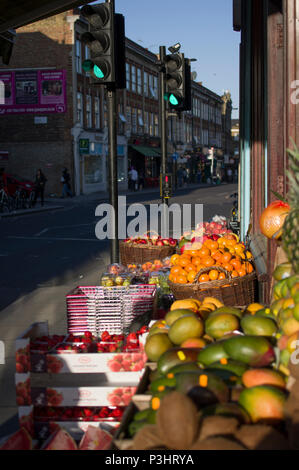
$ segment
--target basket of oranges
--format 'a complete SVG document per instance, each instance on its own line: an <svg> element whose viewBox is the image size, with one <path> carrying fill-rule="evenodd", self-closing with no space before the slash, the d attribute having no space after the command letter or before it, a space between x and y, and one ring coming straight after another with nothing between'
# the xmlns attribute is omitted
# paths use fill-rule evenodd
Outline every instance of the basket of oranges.
<svg viewBox="0 0 299 470"><path fill-rule="evenodd" d="M176 254L171 257L171 266L169 277L169 286L176 299L193 298L200 300L206 296L216 297L226 305L244 305L252 303L256 300L257 290L257 277L252 260L252 255L246 248L244 244L240 243L236 240L226 239L224 237L216 241L212 240L206 240L202 245L200 249L186 249L182 255Z"/></svg>
<svg viewBox="0 0 299 470"><path fill-rule="evenodd" d="M131 264L138 264L142 265L148 262L153 262L157 260L162 260L172 255L176 250L177 240L170 238L163 238L153 231L147 231L142 237L130 238L119 242L119 246L121 262L123 265L127 266Z"/></svg>

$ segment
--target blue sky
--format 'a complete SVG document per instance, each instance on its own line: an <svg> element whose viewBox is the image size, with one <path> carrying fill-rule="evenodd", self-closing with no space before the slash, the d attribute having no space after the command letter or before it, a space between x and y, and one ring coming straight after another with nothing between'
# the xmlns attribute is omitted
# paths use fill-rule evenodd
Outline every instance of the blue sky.
<svg viewBox="0 0 299 470"><path fill-rule="evenodd" d="M170 46L180 41L182 50L188 58L196 58L197 62L192 63L192 70L197 72L197 81L202 81L203 85L221 95L224 90L231 90L234 108L239 108L239 50L240 34L233 31L232 22L232 0L115 0L116 12L121 13L125 16L126 28L126 36L153 52L158 53L160 45ZM238 111L234 111L233 117L237 117Z"/></svg>

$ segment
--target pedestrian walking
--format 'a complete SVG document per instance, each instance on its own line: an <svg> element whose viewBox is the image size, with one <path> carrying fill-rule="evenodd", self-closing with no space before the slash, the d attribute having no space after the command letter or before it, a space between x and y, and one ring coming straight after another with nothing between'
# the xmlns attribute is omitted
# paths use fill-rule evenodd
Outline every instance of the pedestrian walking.
<svg viewBox="0 0 299 470"><path fill-rule="evenodd" d="M233 175L231 168L228 168L227 173L228 179L228 183L232 183Z"/></svg>
<svg viewBox="0 0 299 470"><path fill-rule="evenodd" d="M134 167L132 166L130 171L129 172L129 188L134 191L136 191L138 188L138 173Z"/></svg>
<svg viewBox="0 0 299 470"><path fill-rule="evenodd" d="M139 173L139 190L142 190L144 187L144 172L142 168Z"/></svg>
<svg viewBox="0 0 299 470"><path fill-rule="evenodd" d="M61 198L67 197L68 196L73 197L70 184L70 176L66 167L65 169L64 167L61 178L62 188L62 194Z"/></svg>
<svg viewBox="0 0 299 470"><path fill-rule="evenodd" d="M35 188L34 186L35 193L33 203L33 207L34 207L37 201L38 196L40 196L41 202L41 206L45 205L44 204L44 195L45 185L47 181L47 180L40 168L37 172L35 180Z"/></svg>

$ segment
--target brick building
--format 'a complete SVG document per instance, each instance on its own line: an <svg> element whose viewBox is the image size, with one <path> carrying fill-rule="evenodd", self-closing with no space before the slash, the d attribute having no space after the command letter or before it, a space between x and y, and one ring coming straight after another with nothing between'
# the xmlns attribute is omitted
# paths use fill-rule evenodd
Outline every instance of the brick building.
<svg viewBox="0 0 299 470"><path fill-rule="evenodd" d="M0 150L1 166L5 166L9 172L28 178L33 179L37 169L41 168L47 176L46 194L61 194L60 176L63 168L67 167L70 171L73 188L76 194L107 190L108 173L107 162L108 145L107 110L104 86L91 87L88 75L82 68L82 62L89 57L89 50L80 40L81 34L88 30L88 25L77 8L18 29L17 36L9 66L0 66L0 80L6 72L10 74L22 89L15 91L20 103L27 102L23 109L20 104L3 112L0 105ZM157 56L129 39L126 39L126 71L127 89L118 91L118 135L117 139L118 161L118 178L120 190L128 187L128 168L132 165L145 175L148 186L158 184L161 160L161 150L159 118L159 69ZM226 131L230 125L231 106L227 106L221 122L222 97L193 81L192 86L192 111L183 113L181 119L172 116L168 122L168 149L170 168L172 164L171 156L175 151L180 157L178 161L182 165L188 164L189 170L196 173L198 155L207 154L208 147L215 147L220 157L227 144ZM40 88L42 100L58 99L55 93L65 93L63 106L39 106L39 101L31 108L30 104L36 97ZM51 79L44 77L63 73L63 77L54 83L60 83L60 89L54 93Z"/></svg>

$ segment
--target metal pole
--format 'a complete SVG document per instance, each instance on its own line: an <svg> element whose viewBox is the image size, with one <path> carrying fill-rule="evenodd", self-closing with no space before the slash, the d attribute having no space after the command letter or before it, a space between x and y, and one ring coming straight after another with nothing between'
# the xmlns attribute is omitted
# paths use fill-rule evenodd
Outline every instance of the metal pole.
<svg viewBox="0 0 299 470"><path fill-rule="evenodd" d="M118 263L119 261L118 223L118 182L117 159L117 130L116 93L116 89L114 85L107 86L108 123L109 147L109 198L111 206L114 208L114 220L111 221L114 235L110 243L110 253L111 263ZM113 16L115 12L115 4L114 0L106 0L106 3L112 4Z"/></svg>
<svg viewBox="0 0 299 470"><path fill-rule="evenodd" d="M161 163L161 167L162 181L165 181L165 176L167 172L167 123L166 106L166 102L164 98L165 92L166 92L165 87L165 71L161 70L160 73L160 112L161 134L161 148L162 152ZM166 54L166 50L165 46L160 46L159 50L160 58L161 63L164 63L165 58ZM164 197L164 195L162 192L162 203L169 204L169 199Z"/></svg>

